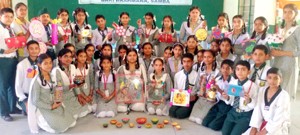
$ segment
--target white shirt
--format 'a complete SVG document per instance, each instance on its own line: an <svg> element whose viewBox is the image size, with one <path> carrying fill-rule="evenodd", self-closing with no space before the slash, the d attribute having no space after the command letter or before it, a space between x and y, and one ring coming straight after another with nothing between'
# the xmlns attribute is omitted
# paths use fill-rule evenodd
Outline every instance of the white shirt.
<svg viewBox="0 0 300 135"><path fill-rule="evenodd" d="M176 89L180 89L184 90L185 89L186 75L184 72L184 70L182 70L180 71L175 74L174 81L174 88ZM192 70L188 76L190 86L191 85L195 85L197 76L197 72L193 70Z"/></svg>
<svg viewBox="0 0 300 135"><path fill-rule="evenodd" d="M258 87L261 88L267 85L266 78L267 80L267 72L271 67L269 65L265 65L265 67L262 67L264 68L258 70L256 76L255 82ZM252 77L255 70L254 68L254 64L252 64L251 67L251 72L250 76L249 74L250 78Z"/></svg>
<svg viewBox="0 0 300 135"><path fill-rule="evenodd" d="M96 29L95 29L92 31L93 37L91 41L91 42L96 48L99 44L101 47L104 43L103 40L104 40L97 27ZM112 32L114 30L111 28L107 27L106 31L105 29L104 32L105 38L107 35L107 34ZM106 42L106 43L110 43L109 44L113 43L112 41L108 41L108 38Z"/></svg>
<svg viewBox="0 0 300 135"><path fill-rule="evenodd" d="M0 49L8 50L8 48L5 42L6 37L7 38L10 38L10 35L8 29L4 28L1 23L0 26ZM16 57L16 52L12 52L14 53L4 54L0 54L0 58L5 58L3 57L8 58Z"/></svg>

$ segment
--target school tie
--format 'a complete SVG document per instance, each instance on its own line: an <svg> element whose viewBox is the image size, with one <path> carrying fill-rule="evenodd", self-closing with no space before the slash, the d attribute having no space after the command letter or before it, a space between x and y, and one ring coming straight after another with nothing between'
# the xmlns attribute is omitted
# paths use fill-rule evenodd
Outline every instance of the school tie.
<svg viewBox="0 0 300 135"><path fill-rule="evenodd" d="M48 24L46 27L45 25L45 32L46 30L48 40L49 40L51 35Z"/></svg>
<svg viewBox="0 0 300 135"><path fill-rule="evenodd" d="M254 64L254 71L250 80L253 82L257 81L256 80L256 78L258 71L259 70L260 70L265 67L266 63L264 63L258 68L256 68Z"/></svg>
<svg viewBox="0 0 300 135"><path fill-rule="evenodd" d="M6 28L9 32L10 37L14 37L14 34L10 26L7 26Z"/></svg>
<svg viewBox="0 0 300 135"><path fill-rule="evenodd" d="M184 73L186 76L185 86L185 90L188 90L189 88L189 76L188 76L190 72L184 71Z"/></svg>
<svg viewBox="0 0 300 135"><path fill-rule="evenodd" d="M239 108L240 102L240 96L235 96L234 99L233 108ZM243 82L238 81L238 85L241 86L243 85Z"/></svg>

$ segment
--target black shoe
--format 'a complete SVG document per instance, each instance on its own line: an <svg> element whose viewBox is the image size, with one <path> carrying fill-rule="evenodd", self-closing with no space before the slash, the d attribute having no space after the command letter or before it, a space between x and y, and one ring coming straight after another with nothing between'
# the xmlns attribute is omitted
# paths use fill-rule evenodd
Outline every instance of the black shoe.
<svg viewBox="0 0 300 135"><path fill-rule="evenodd" d="M22 113L24 116L28 116L27 115L26 111L22 111Z"/></svg>
<svg viewBox="0 0 300 135"><path fill-rule="evenodd" d="M22 110L16 108L14 111L10 112L10 114L22 114Z"/></svg>
<svg viewBox="0 0 300 135"><path fill-rule="evenodd" d="M11 121L13 121L13 118L9 115L5 116L2 116L2 119L8 122Z"/></svg>

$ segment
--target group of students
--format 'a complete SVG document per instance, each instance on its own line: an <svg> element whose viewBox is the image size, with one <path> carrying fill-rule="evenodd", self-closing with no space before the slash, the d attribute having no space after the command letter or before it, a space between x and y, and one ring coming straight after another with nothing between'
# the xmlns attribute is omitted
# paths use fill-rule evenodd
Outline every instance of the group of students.
<svg viewBox="0 0 300 135"><path fill-rule="evenodd" d="M21 2L15 6L16 18L12 9L8 8L1 9L0 32L0 63L1 116L6 121L12 121L10 114L20 113L16 106L17 102L27 116L31 132L38 132L38 126L49 133L61 133L76 125L76 120L92 113L99 118L116 116L118 112L142 111L152 115L162 115L182 119L188 118L189 120L215 130L221 130L223 135L254 134L288 134L290 106L290 100L295 99L299 71L297 58L300 54L300 29L295 22L298 11L296 5L288 4L283 9L283 32L284 41L281 50L272 49L266 44L268 35L268 21L263 17L256 18L254 22L254 30L251 37L247 34L245 23L241 15L234 16L232 20L233 28L230 27L228 15L222 12L218 17L218 25L211 30L220 29L222 33L231 32L220 40L210 34L204 42L211 44L210 48L202 49L195 34L198 29L207 29L207 22L203 19L199 7L191 7L187 21L183 21L178 38L173 26L172 16L163 17L163 24L161 30L156 27L154 14L149 12L144 15L145 25L141 20L137 20L138 30L129 24L129 14L125 12L120 13L118 25L124 28L125 32L121 35L112 28L107 27L104 15L96 15L95 20L98 27L93 31L87 21L88 13L82 8L78 8L73 12L74 22L70 22L68 9L60 9L56 17L62 20L59 25L59 41L58 45L52 45L50 41L51 29L50 24L50 15L46 9L42 9L37 18L44 25L47 34L41 39L35 39L30 33L28 29L30 22L25 19L27 12L27 6ZM189 107L173 106L169 107L171 88L183 90L191 90ZM24 48L7 48L4 39L15 36L24 36L29 40ZM141 92L143 97L141 102L117 102L117 96L126 98L130 92L130 88ZM248 38L256 39L256 44L251 55L245 54L241 43ZM244 94L240 96L228 95L228 84L241 85ZM133 76L141 79L142 86L123 86L119 79L124 81L132 79ZM215 82L217 91L215 100L209 100L207 84ZM44 42L47 46L47 53L41 55L39 42ZM62 91L62 101L56 101L54 95L60 87ZM84 38L80 32L87 29L91 30L90 36ZM139 49L135 49L136 43L136 35L140 37ZM172 36L166 39L162 38L162 34L168 34ZM112 44L116 44L116 49L114 54ZM83 82L77 84L78 78Z"/></svg>

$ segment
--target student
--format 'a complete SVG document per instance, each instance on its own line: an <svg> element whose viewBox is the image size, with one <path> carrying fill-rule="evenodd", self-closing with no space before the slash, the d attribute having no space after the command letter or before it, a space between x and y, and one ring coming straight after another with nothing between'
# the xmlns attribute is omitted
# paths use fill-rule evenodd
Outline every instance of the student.
<svg viewBox="0 0 300 135"><path fill-rule="evenodd" d="M183 55L182 59L183 69L177 73L176 74L174 78L174 89L188 90L192 90L196 83L197 73L196 71L192 70L193 60L193 55L189 53L187 53ZM193 106L196 101L196 95L191 95L190 98L190 102L189 107L172 106L169 110L169 116L174 118L183 119L189 117L192 110Z"/></svg>
<svg viewBox="0 0 300 135"><path fill-rule="evenodd" d="M37 58L38 70L39 70L38 74L32 81L30 88L29 104L33 110L29 110L34 113L29 113L28 123L32 124L35 119L38 126L47 132L52 133L60 133L64 132L71 127L75 127L76 121L63 104L62 102L56 102L51 98L53 93L55 89L53 78L50 74L52 69L52 59L46 54L42 54ZM32 125L29 125L30 129Z"/></svg>
<svg viewBox="0 0 300 135"><path fill-rule="evenodd" d="M96 57L101 58L103 56L110 56L108 57L112 58L112 50L113 52L112 48L112 45L110 44L103 44L102 46L99 54L95 54L98 52L95 53L94 58ZM95 63L96 64L95 67L95 71L98 71L100 69L100 65L99 67L101 59L97 59Z"/></svg>
<svg viewBox="0 0 300 135"><path fill-rule="evenodd" d="M73 31L75 39L75 46L76 50L83 49L84 49L85 45L89 43L91 43L90 42L92 38L92 28L90 24L88 24L88 16L89 18L87 11L84 9L79 7L77 8L76 8L72 15L74 18L74 22L71 23L71 27ZM87 33L82 33L85 31L90 31L87 34L89 35L84 35ZM84 37L85 36L87 37Z"/></svg>
<svg viewBox="0 0 300 135"><path fill-rule="evenodd" d="M164 72L164 63L162 59L160 58L155 58L152 65L154 69L153 73L150 73L148 80L149 80L149 85L148 83L149 89L147 89L149 95L148 96L147 109L149 114L153 115L155 114L159 116L165 115L166 116L168 114L167 109L167 102L170 98L170 91L173 86L172 82L168 73Z"/></svg>
<svg viewBox="0 0 300 135"><path fill-rule="evenodd" d="M282 80L282 75L278 68L272 68L268 70L267 75L267 82L269 86L264 88L262 91L259 91L257 104L253 112L250 123L251 128L249 128L250 134L253 135L251 134L278 135L289 134L288 129L288 125L290 125L290 102L288 92L281 88L280 84ZM245 134L249 133L246 132Z"/></svg>
<svg viewBox="0 0 300 135"><path fill-rule="evenodd" d="M122 77L118 79L121 79L117 81L121 81L119 85L120 85L131 79L131 77L136 77L141 78L142 84L147 84L147 75L144 66L139 64L138 55L137 51L135 49L131 48L130 48L127 53L126 56L126 63L119 68L117 72L120 75L125 75ZM129 113L131 111L129 110L138 111L145 111L145 101L139 101L141 102L133 103L119 103L117 108L118 112L125 112ZM126 95L130 92L126 90L128 89L121 89L124 88L120 86L118 90L118 94L121 94L125 96L125 98L129 96L131 95ZM144 85L145 87L137 87L137 91L145 92L146 88L146 85Z"/></svg>
<svg viewBox="0 0 300 135"><path fill-rule="evenodd" d="M182 58L183 46L181 43L176 43L173 45L173 49L172 51L174 55L168 59L167 68L167 70L166 70L170 75L172 80L174 81L174 77L176 73L180 71L182 68L182 60L181 62Z"/></svg>
<svg viewBox="0 0 300 135"><path fill-rule="evenodd" d="M116 42L116 48L123 44L127 46L129 48L134 48L136 44L136 37L135 32L136 30L134 26L129 25L130 18L129 13L125 12L122 12L119 17L119 26L123 26L124 30L125 28L125 33L124 31L123 36L119 36L116 32L115 30L113 34L113 38ZM115 56L118 56L118 52L116 50L115 52Z"/></svg>
<svg viewBox="0 0 300 135"><path fill-rule="evenodd" d="M266 45L267 47L267 40L269 35L268 32L267 33L269 27L268 22L265 17L261 16L259 17L257 17L254 21L254 31L252 33L251 39L255 39L256 41L256 45Z"/></svg>
<svg viewBox="0 0 300 135"><path fill-rule="evenodd" d="M243 88L243 95L235 97L236 96L229 96L224 92L223 91L222 95L226 104L228 104L232 106L232 108L228 113L222 128L222 134L225 135L231 135L229 134L239 135L246 131L248 129L250 121L251 116L257 100L257 95L258 89L257 85L248 79L247 77L250 73L250 64L246 61L241 61L243 60L236 62L235 72L237 79L230 83L230 84L242 86Z"/></svg>
<svg viewBox="0 0 300 135"><path fill-rule="evenodd" d="M243 47L242 46L242 42L247 39L249 39L249 36L246 30L246 27L245 22L242 15L235 15L232 20L233 28L232 32L227 36L232 42L232 43L234 47L234 54L238 55L237 56L236 61L240 60L242 55L243 55L244 51Z"/></svg>
<svg viewBox="0 0 300 135"><path fill-rule="evenodd" d="M220 99L209 111L205 117L203 118L202 125L206 127L210 128L217 131L221 130L224 122L226 118L228 112L232 107L229 105L228 105L225 103L223 98L219 96L220 93L218 93L218 96ZM226 89L228 86L228 84L235 80L233 76L230 75L233 73L233 69L234 63L232 60L225 59L221 64L221 70L220 68L221 74L221 75L215 79L217 86L217 88L221 90L222 91L226 91Z"/></svg>
<svg viewBox="0 0 300 135"><path fill-rule="evenodd" d="M73 60L71 61L74 61L76 56L76 50L74 45L70 43L66 43L63 48L66 49L70 50L72 53L72 58Z"/></svg>
<svg viewBox="0 0 300 135"><path fill-rule="evenodd" d="M19 103L22 108L23 112L23 114L27 114L27 104L29 91L30 83L37 73L38 75L37 66L37 59L39 55L40 51L39 45L37 41L31 40L32 41L28 41L26 45L29 55L30 56L24 59L20 62L18 63L16 73L16 77L15 86L16 94L19 100Z"/></svg>
<svg viewBox="0 0 300 135"><path fill-rule="evenodd" d="M168 59L173 56L172 49L174 49L170 46L168 47L166 47L164 51L163 57L159 57L163 59L164 63L164 68L165 72L169 74L170 75L167 68L168 66Z"/></svg>
<svg viewBox="0 0 300 135"><path fill-rule="evenodd" d="M106 26L106 20L104 16L99 14L97 15L96 15L95 19L97 26L97 28L91 33L93 33L93 37L91 41L91 42L95 47L96 49L100 51L103 44L107 43L110 44L112 43L112 33L113 29L109 27Z"/></svg>
<svg viewBox="0 0 300 135"><path fill-rule="evenodd" d="M112 67L112 62L110 57L108 56L103 56L102 58L101 56L100 68L99 72L96 73L95 82L95 91L96 89L95 96L99 97L97 101L95 101L97 108L96 106L96 111L94 115L97 117L102 117L100 118L107 117L113 117L117 115L117 106L115 102L115 98L117 87L116 77L115 72Z"/></svg>
<svg viewBox="0 0 300 135"><path fill-rule="evenodd" d="M142 46L142 54L139 59L139 63L143 65L144 66L147 73L147 76L154 71L153 67L150 65L154 64L152 63L155 58L155 56L153 56L153 45L149 42L145 42Z"/></svg>
<svg viewBox="0 0 300 135"><path fill-rule="evenodd" d="M73 44L75 43L74 40L71 26L69 16L69 11L66 9L62 8L58 10L57 14L57 18L60 19L61 19L61 21L58 25L58 27L59 41L57 45L55 45L56 55L58 55L59 51L63 48L66 43L70 43Z"/></svg>
<svg viewBox="0 0 300 135"><path fill-rule="evenodd" d="M211 30L212 32L212 33L208 39L207 38L208 42L209 42L215 39L220 39L224 38L225 34L226 33L230 31L231 29L229 21L230 21L228 15L229 14L222 12L224 13L221 13L218 15L217 24L214 28L213 26ZM214 37L213 33L217 30L218 30L222 33L219 34L221 34L220 36L222 37Z"/></svg>
<svg viewBox="0 0 300 135"><path fill-rule="evenodd" d="M221 39L220 44L220 52L216 57L216 58L218 65L221 65L222 61L226 59L228 59L234 61L235 61L236 57L237 56L233 54L233 47L232 43L230 39L225 37L226 38Z"/></svg>
<svg viewBox="0 0 300 135"><path fill-rule="evenodd" d="M94 56L95 48L93 44L87 44L84 49L87 55L87 61L86 61L90 66L93 70L95 70L94 65L95 61L93 57Z"/></svg>
<svg viewBox="0 0 300 135"><path fill-rule="evenodd" d="M190 54L194 55L194 63L198 62L197 61L197 55L196 57L198 50L198 41L196 37L197 36L191 35L187 38L187 46L185 48L185 53L192 53Z"/></svg>
<svg viewBox="0 0 300 135"><path fill-rule="evenodd" d="M220 39L213 39L210 44L210 50L211 50L215 53L216 57L219 53L220 51Z"/></svg>
<svg viewBox="0 0 300 135"><path fill-rule="evenodd" d="M203 119L207 114L211 107L217 103L217 97L215 100L211 99L207 99L212 97L208 97L208 89L206 89L207 84L211 82L211 81L215 81L215 79L219 73L219 69L218 71L217 66L216 58L214 54L211 50L207 50L205 51L204 52L204 61L200 68L196 81L195 86L192 91L192 95L198 95L198 97L199 97L194 106L190 116L189 119L190 120L197 123L197 124L201 124L203 120Z"/></svg>
<svg viewBox="0 0 300 135"><path fill-rule="evenodd" d="M25 37L27 40L30 36L29 27L29 23L31 23L27 20L26 19L28 9L26 5L24 3L20 2L15 5L15 7L16 17L11 25L11 27L17 36L25 36ZM25 58L28 57L28 53L25 47L21 48L19 48L17 52L18 53L19 61L20 61Z"/></svg>
<svg viewBox="0 0 300 135"><path fill-rule="evenodd" d="M155 17L152 12L147 12L144 16L145 24L142 24L142 22L140 18L137 22L138 26L138 31L140 39L140 43L141 45L146 42L150 42L153 46L157 44L157 40L155 40L155 36L158 31L158 28L156 26L156 21ZM157 50L157 46L156 45L154 50ZM157 53L158 52L154 53L157 54Z"/></svg>
<svg viewBox="0 0 300 135"><path fill-rule="evenodd" d="M193 66L193 71L194 69L197 73L198 72L202 63L204 58L204 54L205 50L199 50L197 54L197 61Z"/></svg>
<svg viewBox="0 0 300 135"><path fill-rule="evenodd" d="M127 54L128 49L126 45L120 45L118 49L119 56L114 58L113 59L113 66L114 70L117 70L120 66L125 64L126 52Z"/></svg>
<svg viewBox="0 0 300 135"><path fill-rule="evenodd" d="M14 37L14 35L13 31L10 27L10 26L13 21L14 13L12 9L10 8L2 8L0 12L0 32L1 30L0 37L0 64L0 83L1 81L0 88L1 95L0 102L0 111L2 119L6 121L11 121L14 119L8 114L13 113L20 113L21 111L16 109L16 105L15 84L15 73L17 64L18 60L17 62L16 48L8 48L5 42L5 39L8 38Z"/></svg>
<svg viewBox="0 0 300 135"><path fill-rule="evenodd" d="M74 65L76 69L75 77L77 77L84 80L84 83L80 86L75 88L74 90L76 93L80 103L81 103L82 106L87 106L87 111L90 113L92 110L93 97L94 91L93 87L94 81L94 72L91 66L86 62L87 56L86 52L82 49L81 49L76 52L76 59L74 63Z"/></svg>
<svg viewBox="0 0 300 135"><path fill-rule="evenodd" d="M267 47L263 45L259 45L255 46L252 52L252 59L254 62L253 66L251 66L250 80L255 83L260 88L266 86L267 72L271 67L267 65L267 63L266 62L269 57L269 51Z"/></svg>
<svg viewBox="0 0 300 135"><path fill-rule="evenodd" d="M77 89L76 91L75 89L76 87L80 87L81 85L74 84L74 82L76 74L76 70L75 66L71 64L72 60L72 53L70 50L66 49L62 49L59 53L58 58L59 62L57 67L56 67L52 70L52 74L54 78L54 82L63 86L63 100L62 102L69 112L71 112L74 117L75 118L82 117L86 116L89 112L87 106L82 106L78 100L82 101L80 96L78 97Z"/></svg>
<svg viewBox="0 0 300 135"><path fill-rule="evenodd" d="M164 16L163 21L162 28L158 30L158 31L155 35L155 39L158 40L158 45L157 43L158 49L157 47L157 52L156 56L161 57L163 56L163 52L166 47L171 46L177 41L177 35L175 30L174 29L174 25L173 20L171 16L167 15L168 16Z"/></svg>
<svg viewBox="0 0 300 135"><path fill-rule="evenodd" d="M284 6L283 10L283 14L284 18L281 27L283 30L281 34L284 38L283 47L282 45L281 50L277 50L273 49L271 51L271 55L275 57L274 60L273 66L279 68L282 72L283 73L282 80L283 80L282 84L282 88L288 91L291 100L295 101L296 97L296 92L298 87L298 83L299 65L297 59L300 55L300 49L299 51L300 45L300 28L298 24L297 26L296 19L296 18L298 14L298 10L296 5L294 4L288 4Z"/></svg>
<svg viewBox="0 0 300 135"><path fill-rule="evenodd" d="M192 6L189 11L189 15L188 16L187 21L184 21L181 26L180 31L180 35L179 40L182 44L186 44L187 38L187 37L191 35L195 35L196 31L199 29L206 29L206 22L201 14L201 12L200 8L196 6Z"/></svg>

